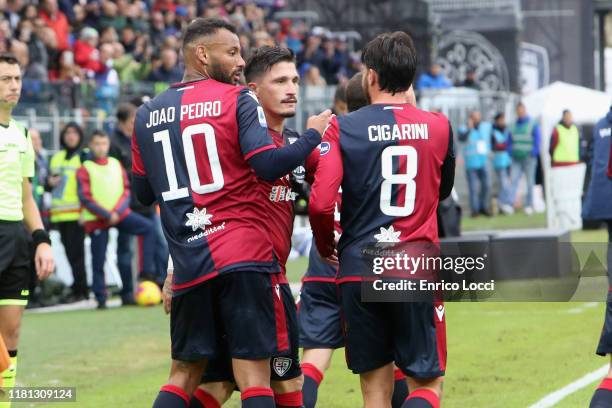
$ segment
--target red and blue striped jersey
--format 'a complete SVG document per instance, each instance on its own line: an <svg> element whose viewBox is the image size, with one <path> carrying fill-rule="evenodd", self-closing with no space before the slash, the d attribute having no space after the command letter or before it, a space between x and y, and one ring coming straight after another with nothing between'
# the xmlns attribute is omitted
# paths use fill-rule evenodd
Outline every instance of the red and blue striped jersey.
<svg viewBox="0 0 612 408"><path fill-rule="evenodd" d="M264 113L253 93L246 88L226 84L210 79L174 85L138 109L132 143L134 176L146 178L159 204L163 228L174 264L174 292L178 294L220 274L235 271L247 271L273 273L280 271L266 223L266 198L260 193L255 175L246 160L262 151L276 147L268 132Z"/></svg>
<svg viewBox="0 0 612 408"><path fill-rule="evenodd" d="M309 203L309 214L317 248L323 256L331 256L334 246L334 213L338 188L342 187L341 225L343 233L338 246L340 265L339 278L360 274L362 268L362 250L367 246L382 242L438 242L438 234L436 214L443 171L452 161L452 172L448 171L444 178L454 178L454 154L452 144L452 131L447 118L440 114L420 110L408 104L371 104L347 115L334 118L325 133L321 144L319 161ZM444 184L449 193L449 180L445 180Z"/></svg>

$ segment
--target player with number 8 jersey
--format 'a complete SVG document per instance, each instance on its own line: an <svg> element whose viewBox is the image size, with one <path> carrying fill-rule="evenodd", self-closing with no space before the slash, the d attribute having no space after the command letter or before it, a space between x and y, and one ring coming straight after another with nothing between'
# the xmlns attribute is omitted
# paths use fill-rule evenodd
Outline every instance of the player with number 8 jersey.
<svg viewBox="0 0 612 408"><path fill-rule="evenodd" d="M442 304L433 299L420 302L363 302L361 298L362 280L373 278L372 271L364 275L364 250L379 243L438 242L437 215L438 202L450 194L454 178L454 155L451 128L448 119L441 114L423 111L406 102L405 95L413 80L416 68L416 50L409 35L402 32L380 34L363 49L364 72L362 85L371 104L345 116L334 118L324 134L316 174L309 201L309 214L316 245L322 257L330 256L334 250L334 211L338 189L342 186L341 235L338 245L339 263L338 280L344 326L347 365L355 373L360 374L365 406L390 406L394 364L408 377L410 394L401 408L439 407L446 362L445 323ZM442 307L440 314L435 313L436 307Z"/></svg>

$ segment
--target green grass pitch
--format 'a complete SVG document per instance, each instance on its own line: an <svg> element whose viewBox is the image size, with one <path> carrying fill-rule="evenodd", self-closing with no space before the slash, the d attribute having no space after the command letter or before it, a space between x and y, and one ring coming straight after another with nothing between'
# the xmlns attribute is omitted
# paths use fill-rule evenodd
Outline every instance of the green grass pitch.
<svg viewBox="0 0 612 408"><path fill-rule="evenodd" d="M448 363L443 407L498 407L503 408L528 407L543 397L607 363L607 359L595 356L594 352L603 320L604 303L447 303ZM150 407L160 386L166 382L169 368L169 320L160 307L111 309L106 311L84 311L42 314L26 314L23 325L17 382L23 386L69 386L77 388L77 403L13 404L15 408L44 406L64 408ZM331 369L327 372L319 393L319 408L353 408L362 406L358 378L346 369L343 349L335 353ZM587 407L596 382L562 400L558 407ZM604 231L574 233L573 241L604 242ZM517 227L534 226L544 219L515 216L514 220L499 221ZM306 267L303 259L289 264L288 271L291 281L296 281ZM240 407L236 392L228 407Z"/></svg>

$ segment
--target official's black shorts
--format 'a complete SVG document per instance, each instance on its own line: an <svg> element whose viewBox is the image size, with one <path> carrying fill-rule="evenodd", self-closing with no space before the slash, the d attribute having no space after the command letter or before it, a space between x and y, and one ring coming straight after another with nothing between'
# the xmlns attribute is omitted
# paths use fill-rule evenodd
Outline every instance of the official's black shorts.
<svg viewBox="0 0 612 408"><path fill-rule="evenodd" d="M22 222L0 221L0 305L13 305L26 306L29 294L29 287L31 276L31 244L24 226Z"/></svg>
<svg viewBox="0 0 612 408"><path fill-rule="evenodd" d="M606 304L606 309L605 313L604 322L600 339L596 352L599 355L604 356L608 354L612 354L612 302L609 294Z"/></svg>
<svg viewBox="0 0 612 408"><path fill-rule="evenodd" d="M399 302L395 303L375 302L369 303L361 302L361 282L348 282L339 285L343 315L347 365L354 373L361 374L381 367L393 361L406 376L425 379L443 376L445 371L446 359L445 311L443 303L425 302Z"/></svg>
<svg viewBox="0 0 612 408"><path fill-rule="evenodd" d="M268 358L289 351L291 347L288 334L284 308L278 288L279 274L272 274L253 272L233 272L218 276L181 295L172 298L171 324L172 358L176 360L189 361L196 361L204 358L211 359L218 357L223 350L223 343L227 342L227 350L231 357L252 360Z"/></svg>
<svg viewBox="0 0 612 408"><path fill-rule="evenodd" d="M307 349L321 348L326 349L336 349L344 346L344 341L342 332L340 306L338 292L338 288L335 282L305 281L302 286L298 306L298 322L300 333L300 347Z"/></svg>
<svg viewBox="0 0 612 408"><path fill-rule="evenodd" d="M283 381L295 378L301 375L301 371L299 359L298 328L296 313L296 307L289 284L284 284L274 283L275 309L278 305L282 305L282 310L276 309L277 327L285 327L285 333L280 333L283 339L288 341L289 348L284 351L274 354L270 360L272 381ZM220 346L220 352L218 356L208 361L207 367L202 379L202 383L213 382L235 382L232 367L231 360L232 356L229 349L229 343L224 340ZM277 303L277 299L281 301L281 303ZM285 340L281 341L285 345Z"/></svg>

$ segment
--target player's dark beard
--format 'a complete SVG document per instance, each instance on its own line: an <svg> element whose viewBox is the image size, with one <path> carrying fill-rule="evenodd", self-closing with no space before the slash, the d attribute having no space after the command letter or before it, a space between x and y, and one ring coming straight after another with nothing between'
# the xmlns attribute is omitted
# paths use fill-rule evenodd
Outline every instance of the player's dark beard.
<svg viewBox="0 0 612 408"><path fill-rule="evenodd" d="M296 113L295 110L291 111L283 112L279 115L284 118L289 118L294 117ZM297 103L297 99L293 97L292 97L282 100L281 102L284 103Z"/></svg>
<svg viewBox="0 0 612 408"><path fill-rule="evenodd" d="M212 79L224 83L231 84L235 84L233 77L234 71L230 72L226 72L220 64L210 63L208 71Z"/></svg>

